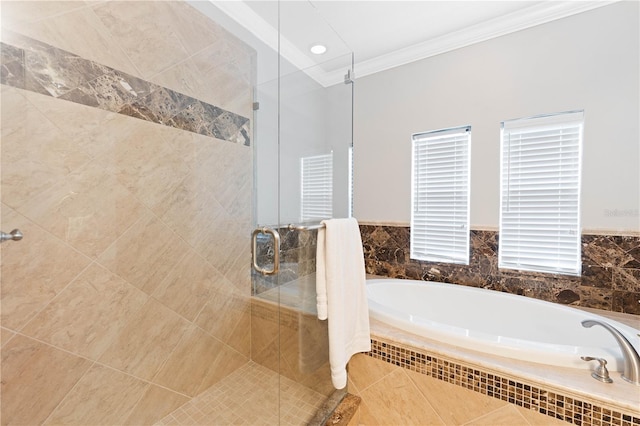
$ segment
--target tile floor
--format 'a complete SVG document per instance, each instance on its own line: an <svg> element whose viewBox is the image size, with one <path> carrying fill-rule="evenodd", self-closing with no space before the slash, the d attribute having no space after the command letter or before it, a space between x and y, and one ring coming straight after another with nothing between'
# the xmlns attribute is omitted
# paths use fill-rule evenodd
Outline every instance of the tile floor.
<svg viewBox="0 0 640 426"><path fill-rule="evenodd" d="M280 416L280 425L306 425L327 398L320 394L253 362L249 362L221 381L156 423L156 426L193 425L270 425L277 424ZM278 387L280 391L280 400L278 400Z"/></svg>
<svg viewBox="0 0 640 426"><path fill-rule="evenodd" d="M425 425L506 426L562 426L568 423L461 387L361 354L357 354L351 360L349 366L349 392L362 399L357 416L357 425Z"/></svg>

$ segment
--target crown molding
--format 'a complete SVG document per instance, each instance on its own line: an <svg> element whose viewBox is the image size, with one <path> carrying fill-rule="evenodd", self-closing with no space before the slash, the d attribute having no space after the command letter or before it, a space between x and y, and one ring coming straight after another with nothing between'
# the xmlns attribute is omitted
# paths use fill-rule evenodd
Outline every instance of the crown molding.
<svg viewBox="0 0 640 426"><path fill-rule="evenodd" d="M420 60L525 29L615 3L622 0L591 0L589 1L548 1L454 32L410 46L364 61L355 63L355 77L362 77ZM258 39L276 51L280 51L282 57L298 68L304 71L320 84L325 87L344 82L344 70L325 72L284 37L278 37L278 30L267 22L242 1L211 0L209 1L249 31Z"/></svg>
<svg viewBox="0 0 640 426"><path fill-rule="evenodd" d="M549 1L514 12L437 38L428 40L372 59L356 63L356 76L361 77L379 72L461 48L529 28L604 6L614 3L621 0L604 0L602 1Z"/></svg>

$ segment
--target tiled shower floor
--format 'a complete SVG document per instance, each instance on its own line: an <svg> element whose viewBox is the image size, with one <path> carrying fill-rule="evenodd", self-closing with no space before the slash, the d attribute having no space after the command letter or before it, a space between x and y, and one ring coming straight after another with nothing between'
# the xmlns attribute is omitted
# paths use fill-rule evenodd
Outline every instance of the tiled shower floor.
<svg viewBox="0 0 640 426"><path fill-rule="evenodd" d="M183 425L272 425L276 424L287 425L306 425L326 399L326 397L270 370L254 362L250 362L155 424L156 426ZM278 389L280 389L280 400L278 400Z"/></svg>

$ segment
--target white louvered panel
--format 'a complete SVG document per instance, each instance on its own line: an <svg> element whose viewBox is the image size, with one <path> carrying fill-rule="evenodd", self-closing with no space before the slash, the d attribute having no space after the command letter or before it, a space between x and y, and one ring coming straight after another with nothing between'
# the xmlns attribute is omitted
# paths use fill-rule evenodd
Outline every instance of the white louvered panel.
<svg viewBox="0 0 640 426"><path fill-rule="evenodd" d="M580 275L581 264L580 251L580 162L583 112L573 112L541 117L504 122L501 137L501 201L499 267L503 268L574 275Z"/></svg>
<svg viewBox="0 0 640 426"><path fill-rule="evenodd" d="M469 231L468 227L469 197L469 161L470 127L466 127L416 134L412 138L412 206L411 229L411 258L421 260L465 264L469 263Z"/></svg>

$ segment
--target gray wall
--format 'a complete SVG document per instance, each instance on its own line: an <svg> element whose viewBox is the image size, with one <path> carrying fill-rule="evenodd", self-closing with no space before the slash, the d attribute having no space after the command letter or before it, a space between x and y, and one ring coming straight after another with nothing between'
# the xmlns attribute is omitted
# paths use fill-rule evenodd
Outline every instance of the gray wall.
<svg viewBox="0 0 640 426"><path fill-rule="evenodd" d="M462 125L472 125L471 192L471 226L477 228L497 228L499 219L499 174L500 122L509 119L577 109L585 109L585 126L582 173L582 229L625 233L640 230L638 212L640 204L639 81L639 2L620 2L611 5L365 77L357 80L355 97L354 214L361 222L374 222L407 224L410 219L410 135L415 132Z"/></svg>

